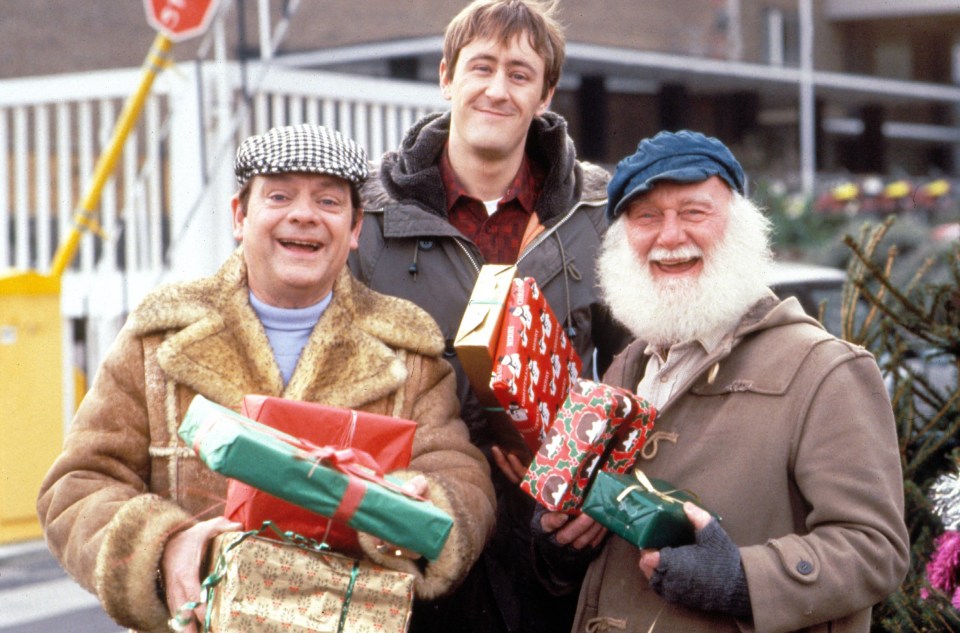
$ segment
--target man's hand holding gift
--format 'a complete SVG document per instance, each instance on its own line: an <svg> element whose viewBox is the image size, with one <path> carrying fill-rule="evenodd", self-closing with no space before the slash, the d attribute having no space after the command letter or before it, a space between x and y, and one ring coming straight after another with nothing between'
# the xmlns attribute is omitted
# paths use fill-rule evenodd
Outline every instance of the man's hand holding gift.
<svg viewBox="0 0 960 633"><path fill-rule="evenodd" d="M505 450L498 446L491 447L491 453L495 462L508 481L515 485L519 485L528 468L528 464L524 463L515 453Z"/></svg>
<svg viewBox="0 0 960 633"><path fill-rule="evenodd" d="M214 537L224 532L242 529L242 525L221 516L198 523L173 535L165 546L159 570L159 585L171 614L170 626L173 630L188 633L197 633L197 621L202 622L205 616L205 604L197 599L201 594L201 581L200 577L210 545Z"/></svg>
<svg viewBox="0 0 960 633"><path fill-rule="evenodd" d="M595 549L601 544L607 533L607 529L586 514L581 514L574 516L561 512L546 511L541 505L542 511L537 513L539 529L545 534L550 534L553 541L560 546L565 546L569 545L578 550Z"/></svg>
<svg viewBox="0 0 960 633"><path fill-rule="evenodd" d="M724 613L737 617L748 618L752 612L745 574L741 564L739 549L720 525L719 521L707 511L688 501L683 504L684 513L694 527L696 544L659 549L641 549L639 567L653 589L666 601L701 610Z"/></svg>

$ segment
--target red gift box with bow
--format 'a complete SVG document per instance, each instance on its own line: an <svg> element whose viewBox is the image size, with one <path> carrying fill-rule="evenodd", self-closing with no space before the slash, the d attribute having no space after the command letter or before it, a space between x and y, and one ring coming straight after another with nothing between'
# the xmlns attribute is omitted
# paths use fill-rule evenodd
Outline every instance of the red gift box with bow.
<svg viewBox="0 0 960 633"><path fill-rule="evenodd" d="M411 456L416 423L409 420L313 403L259 395L249 395L244 398L241 415L317 446L354 449L373 458L377 470L384 473L407 467ZM357 553L359 549L356 531L336 519L332 521L318 514L232 478L228 485L225 516L242 524L246 530L257 529L268 519L283 531L290 531L327 543L336 550Z"/></svg>

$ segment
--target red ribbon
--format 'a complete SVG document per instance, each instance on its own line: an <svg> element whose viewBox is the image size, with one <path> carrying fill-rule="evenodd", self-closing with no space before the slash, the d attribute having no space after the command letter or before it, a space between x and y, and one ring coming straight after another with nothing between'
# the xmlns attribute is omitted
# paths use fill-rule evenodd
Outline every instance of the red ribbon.
<svg viewBox="0 0 960 633"><path fill-rule="evenodd" d="M425 501L425 499L406 490L394 483L384 479L384 475L375 459L368 453L360 449L348 448L339 449L332 446L319 446L305 439L294 436L257 422L239 417L235 418L224 415L221 419L245 427L255 433L261 433L279 440L295 448L294 458L314 463L307 476L311 478L317 466L323 465L347 476L347 486L336 510L331 518L346 525L359 507L367 489L367 482L372 482L390 490L416 500ZM207 421L195 436L193 449L199 455L203 437L220 420L216 418Z"/></svg>

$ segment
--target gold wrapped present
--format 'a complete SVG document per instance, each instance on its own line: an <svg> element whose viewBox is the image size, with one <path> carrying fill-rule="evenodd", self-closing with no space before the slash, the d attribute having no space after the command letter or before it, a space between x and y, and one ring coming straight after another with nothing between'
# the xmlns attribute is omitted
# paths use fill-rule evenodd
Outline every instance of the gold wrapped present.
<svg viewBox="0 0 960 633"><path fill-rule="evenodd" d="M414 577L410 574L390 570L364 560L358 560L331 552L312 541L284 532L284 541L263 538L251 532L226 532L214 540L212 559L215 568L204 583L207 594L207 615L204 630L213 633L402 633L408 628L414 592Z"/></svg>
<svg viewBox="0 0 960 633"><path fill-rule="evenodd" d="M490 382L507 299L518 269L513 265L488 265L482 266L456 335L454 345L457 355L475 393L482 404L487 407L502 407L490 388Z"/></svg>

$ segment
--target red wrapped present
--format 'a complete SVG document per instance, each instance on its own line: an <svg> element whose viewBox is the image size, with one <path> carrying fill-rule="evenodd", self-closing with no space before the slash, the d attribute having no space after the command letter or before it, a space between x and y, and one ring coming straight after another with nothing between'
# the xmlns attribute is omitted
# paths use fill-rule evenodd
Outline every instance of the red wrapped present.
<svg viewBox="0 0 960 633"><path fill-rule="evenodd" d="M511 419L516 430L532 453L538 450L555 415L571 384L579 374L582 362L533 278L513 279L507 302L490 383L492 391Z"/></svg>
<svg viewBox="0 0 960 633"><path fill-rule="evenodd" d="M197 395L193 398L178 429L178 434L194 451L206 466L228 478L240 480L264 491L393 544L419 553L430 560L436 560L443 550L453 524L450 516L424 498L404 490L402 480L380 473L374 459L359 449L318 446L259 423Z"/></svg>
<svg viewBox="0 0 960 633"><path fill-rule="evenodd" d="M258 395L249 395L244 398L241 414L270 427L320 446L358 449L372 456L383 473L409 466L416 423L408 420L319 404ZM302 507L276 497L232 478L228 485L225 516L242 524L246 530L257 529L268 519L283 531L292 531L307 537L326 542L338 551L357 552L359 547L355 530L343 524L330 520Z"/></svg>
<svg viewBox="0 0 960 633"><path fill-rule="evenodd" d="M587 380L579 380L574 382L521 483L521 488L550 510L579 514L583 500L599 465L606 471L616 473L628 472L634 463L636 454L642 447L654 424L656 410L645 400L629 391Z"/></svg>

